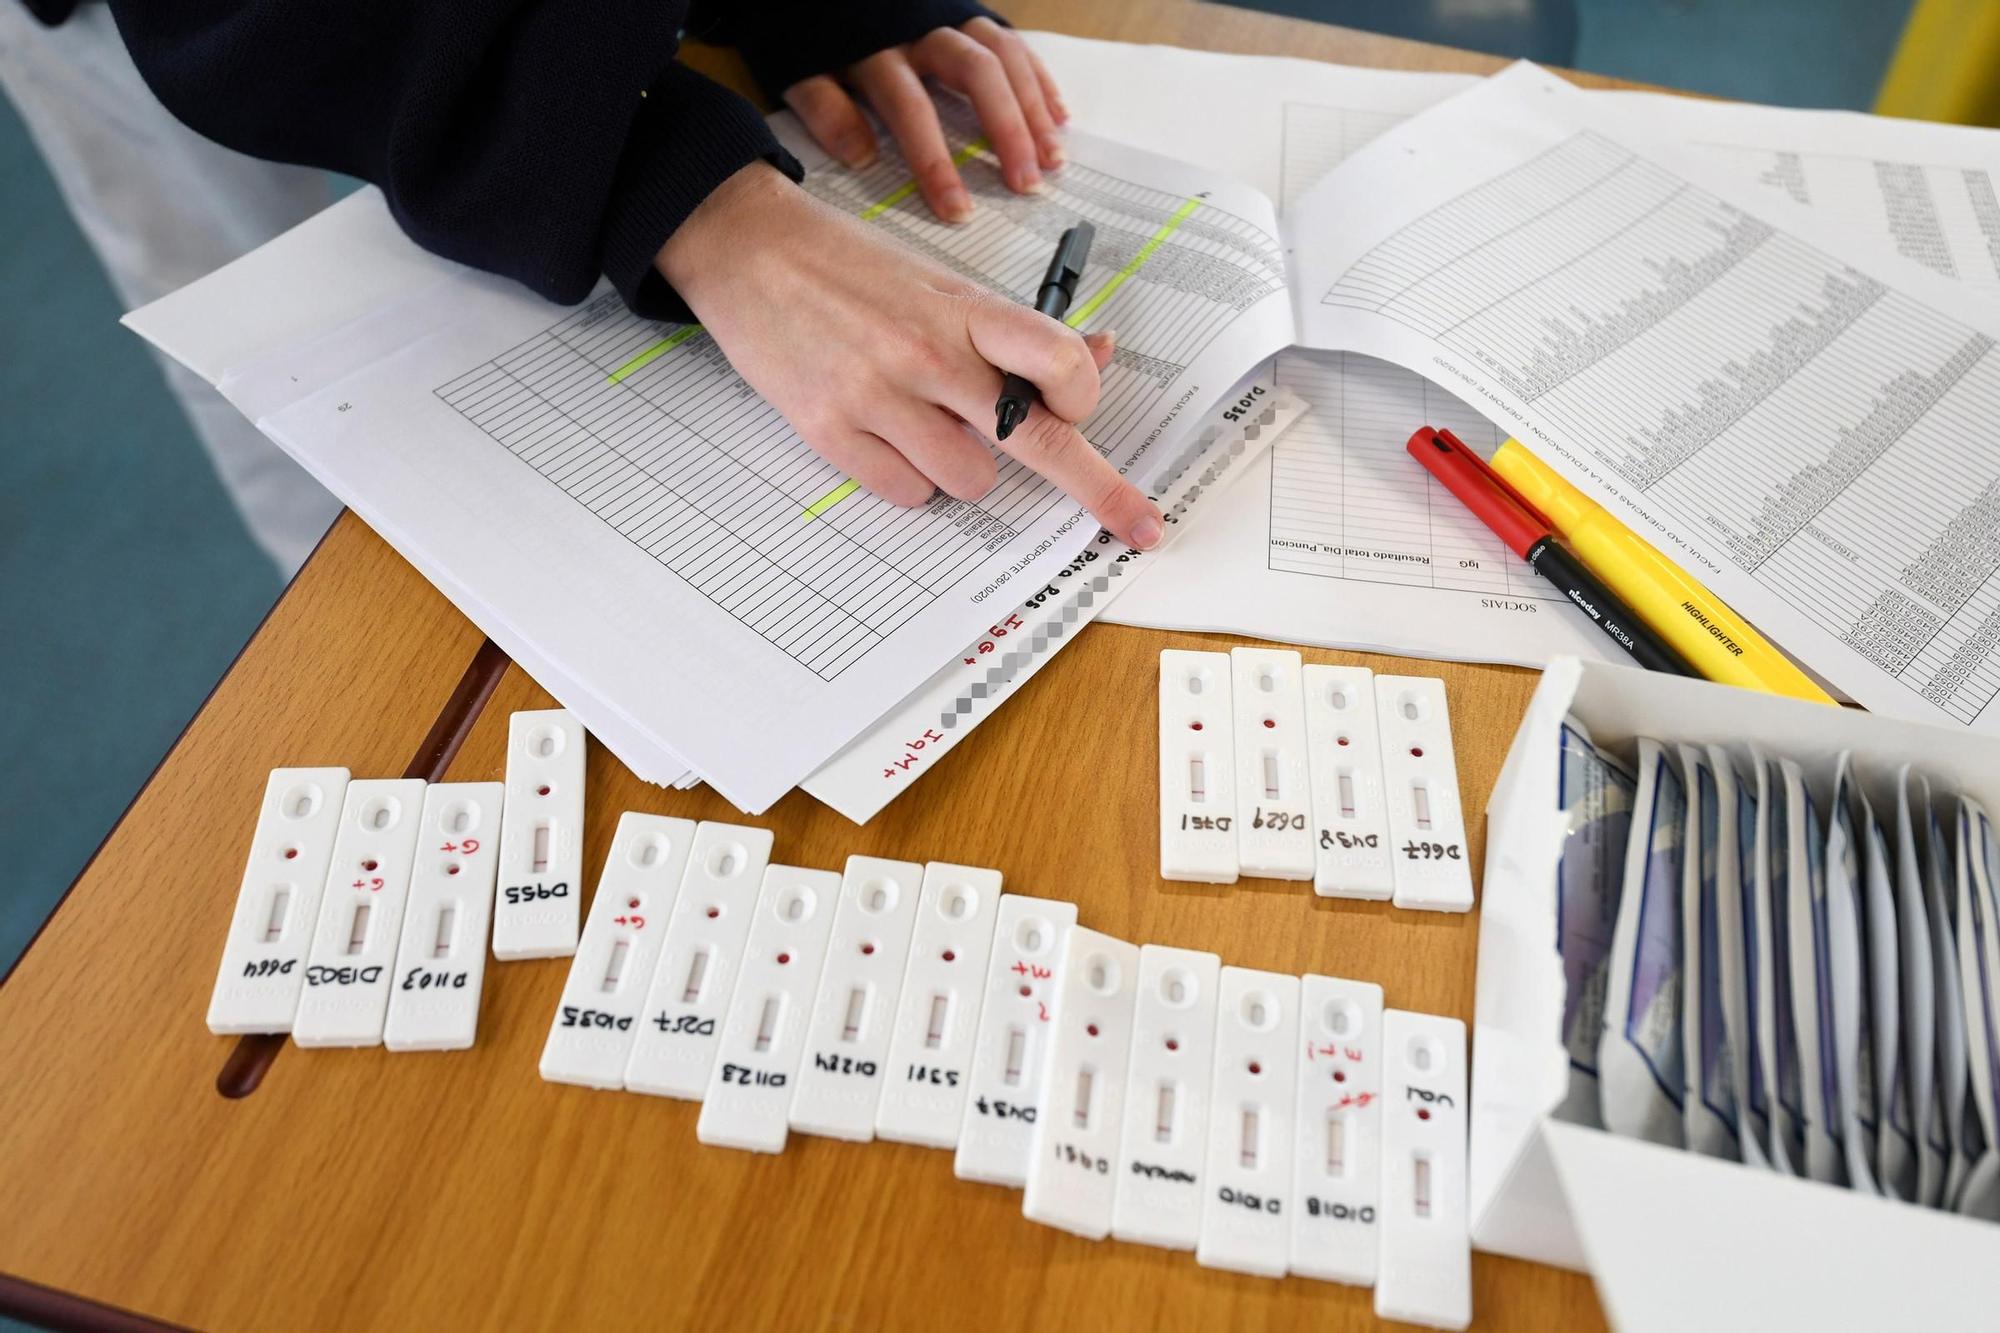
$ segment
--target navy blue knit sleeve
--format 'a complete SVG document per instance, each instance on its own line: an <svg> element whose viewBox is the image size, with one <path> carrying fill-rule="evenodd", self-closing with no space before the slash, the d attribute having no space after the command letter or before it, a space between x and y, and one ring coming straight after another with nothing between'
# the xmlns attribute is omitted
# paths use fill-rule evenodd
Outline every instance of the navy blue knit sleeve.
<svg viewBox="0 0 2000 1333"><path fill-rule="evenodd" d="M255 156L341 171L381 186L396 219L417 243L450 259L509 276L556 302L578 302L605 273L635 309L650 316L687 318L686 309L650 268L658 248L709 192L734 171L762 158L797 178L801 171L747 101L675 63L687 0L604 0L585 6L542 0L112 0L117 23L141 73L169 110L201 134Z"/></svg>

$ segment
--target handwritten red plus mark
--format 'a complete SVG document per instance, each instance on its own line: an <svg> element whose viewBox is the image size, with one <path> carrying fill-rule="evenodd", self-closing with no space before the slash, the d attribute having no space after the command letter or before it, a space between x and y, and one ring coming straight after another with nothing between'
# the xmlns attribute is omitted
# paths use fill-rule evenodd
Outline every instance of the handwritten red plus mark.
<svg viewBox="0 0 2000 1333"><path fill-rule="evenodd" d="M1029 968L1025 961L1018 960L1009 970L1018 975L1027 976L1029 973Z"/></svg>

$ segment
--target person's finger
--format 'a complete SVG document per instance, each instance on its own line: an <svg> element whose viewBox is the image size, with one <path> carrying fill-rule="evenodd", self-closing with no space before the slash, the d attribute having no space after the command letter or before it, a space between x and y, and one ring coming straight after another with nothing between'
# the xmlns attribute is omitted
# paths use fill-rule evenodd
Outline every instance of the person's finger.
<svg viewBox="0 0 2000 1333"><path fill-rule="evenodd" d="M1069 327L1028 307L994 299L981 299L970 303L966 317L968 336L980 356L999 371L1019 374L1034 384L1050 410L1065 421L1081 421L1095 409L1100 388L1095 357L1083 338Z"/></svg>
<svg viewBox="0 0 2000 1333"><path fill-rule="evenodd" d="M865 117L845 90L832 77L821 75L802 80L785 89L784 100L822 148L849 168L858 169L871 165L877 154L875 136Z"/></svg>
<svg viewBox="0 0 2000 1333"><path fill-rule="evenodd" d="M1102 373L1113 358L1116 346L1116 332L1112 330L1104 330L1085 335L1084 340L1091 353L1095 365L1100 375L1100 387Z"/></svg>
<svg viewBox="0 0 2000 1333"><path fill-rule="evenodd" d="M930 499L936 488L932 481L917 470L896 448L870 432L855 430L822 430L800 433L807 445L823 458L872 493L898 505L907 506L921 505Z"/></svg>
<svg viewBox="0 0 2000 1333"><path fill-rule="evenodd" d="M987 17L981 16L963 24L960 30L992 52L1000 61L1037 149L1041 166L1049 170L1058 167L1065 161L1065 152L1039 76L1033 64L1025 42L1018 34Z"/></svg>
<svg viewBox="0 0 2000 1333"><path fill-rule="evenodd" d="M1159 544L1165 527L1157 509L1133 484L1121 476L1070 423L1038 405L1000 447L1083 503L1106 530L1135 549L1148 550Z"/></svg>
<svg viewBox="0 0 2000 1333"><path fill-rule="evenodd" d="M1038 148L1009 77L997 53L955 28L937 28L911 46L911 64L917 74L936 78L942 84L965 94L971 101L985 135L1001 165L1003 180L1015 192L1032 193L1043 188Z"/></svg>
<svg viewBox="0 0 2000 1333"><path fill-rule="evenodd" d="M932 100L904 52L899 48L878 53L852 66L851 77L899 145L924 199L935 214L946 221L963 222L972 215L972 202L952 160Z"/></svg>
<svg viewBox="0 0 2000 1333"><path fill-rule="evenodd" d="M974 501L987 493L996 481L997 467L989 448L968 432L960 418L934 404L906 399L873 421L875 432L940 489L961 500Z"/></svg>
<svg viewBox="0 0 2000 1333"><path fill-rule="evenodd" d="M1029 49L1027 53L1030 64L1036 74L1043 91L1044 98L1057 125L1064 125L1070 120L1070 112L1062 97L1059 87L1043 61L1033 50Z"/></svg>

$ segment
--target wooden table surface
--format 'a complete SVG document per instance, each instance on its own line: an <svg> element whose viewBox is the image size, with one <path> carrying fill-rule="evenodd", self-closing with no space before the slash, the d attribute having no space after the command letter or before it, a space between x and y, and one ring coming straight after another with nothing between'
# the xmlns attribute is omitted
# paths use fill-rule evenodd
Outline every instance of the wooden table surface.
<svg viewBox="0 0 2000 1333"><path fill-rule="evenodd" d="M468 1052L303 1051L272 1039L213 1038L202 1019L266 773L277 765L340 764L358 775L499 780L510 712L552 701L363 524L346 514L159 769L0 992L0 1307L115 1327L129 1315L197 1327L654 1325L928 1327L953 1319L990 1327L1358 1327L1372 1320L1370 1291L1295 1279L1272 1281L1205 1270L1184 1254L1073 1237L1023 1220L1018 1192L957 1181L945 1152L798 1137L776 1158L699 1147L695 1104L543 1083L536 1064L567 969L564 959L489 966L478 1045ZM912 791L861 829L796 792L767 814L778 861L837 868L851 852L998 866L1010 889L1077 901L1083 923L1128 939L1213 950L1231 964L1375 980L1393 1006L1471 1017L1477 919L1318 899L1299 886L1249 881L1228 889L1164 883L1156 876L1155 657L1161 647L1226 647L1222 639L1094 625ZM1490 58L1184 0L1083 3L1031 0L1010 10L1021 27L1405 68L1488 71ZM1449 689L1475 868L1484 854L1480 812L1536 677L1531 672L1309 650L1306 659L1443 675ZM1491 1328L1598 1327L1603 1315L1584 1277L1483 1254L1474 1259L1476 1325ZM584 864L593 877L621 810L739 819L717 796L644 785L592 742ZM734 57L701 50L692 61L745 87Z"/></svg>

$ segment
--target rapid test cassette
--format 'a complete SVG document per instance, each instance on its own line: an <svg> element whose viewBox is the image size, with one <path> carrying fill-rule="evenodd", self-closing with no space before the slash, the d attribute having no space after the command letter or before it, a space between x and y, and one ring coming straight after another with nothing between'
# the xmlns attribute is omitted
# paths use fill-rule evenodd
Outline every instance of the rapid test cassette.
<svg viewBox="0 0 2000 1333"><path fill-rule="evenodd" d="M1196 1251L1198 1264L1271 1277L1283 1277L1288 1267L1289 1221L1299 1031L1299 981L1298 977L1226 966L1220 976L1205 1182L1206 1190Z"/></svg>
<svg viewBox="0 0 2000 1333"><path fill-rule="evenodd" d="M1383 1014L1384 1079L1379 1270L1374 1291L1377 1316L1454 1330L1466 1328L1471 1319L1471 1283L1467 1207L1467 1073L1465 1028L1459 1020L1391 1009Z"/></svg>
<svg viewBox="0 0 2000 1333"><path fill-rule="evenodd" d="M1373 1284L1377 1267L1383 1060L1381 1041L1383 998L1379 985L1309 974L1302 979L1300 1009L1302 1041L1296 1104L1290 1267L1293 1274L1364 1286Z"/></svg>
<svg viewBox="0 0 2000 1333"><path fill-rule="evenodd" d="M1161 652L1159 672L1159 721L1161 876L1168 880L1233 883L1239 874L1236 835L1236 787L1230 657L1226 653L1171 650Z"/></svg>
<svg viewBox="0 0 2000 1333"><path fill-rule="evenodd" d="M1076 926L1065 941L1046 1069L1026 1175L1023 1212L1030 1219L1092 1239L1104 1239L1111 1227L1116 1180L1112 1173L1118 1156L1139 970L1139 949L1132 944Z"/></svg>
<svg viewBox="0 0 2000 1333"><path fill-rule="evenodd" d="M1390 836L1385 799L1374 673L1365 667L1307 665L1303 670L1313 834L1316 854L1314 889L1321 896L1382 900L1390 898L1394 887Z"/></svg>
<svg viewBox="0 0 2000 1333"><path fill-rule="evenodd" d="M543 1079L606 1089L621 1088L672 913L687 868L697 827L691 820L624 811L616 829L539 1064Z"/></svg>
<svg viewBox="0 0 2000 1333"><path fill-rule="evenodd" d="M1295 650L1238 647L1231 650L1231 690L1234 731L1237 857L1240 871L1244 876L1309 880L1315 872L1301 658Z"/></svg>
<svg viewBox="0 0 2000 1333"><path fill-rule="evenodd" d="M697 1139L704 1144L773 1153L782 1151L787 1141L795 1077L804 1051L810 1010L824 963L842 880L836 872L775 865L767 867L697 1127Z"/></svg>
<svg viewBox="0 0 2000 1333"><path fill-rule="evenodd" d="M1394 903L1397 907L1467 912L1473 904L1470 862L1443 681L1435 678L1382 675L1375 682L1394 881Z"/></svg>
<svg viewBox="0 0 2000 1333"><path fill-rule="evenodd" d="M955 1147L962 1124L974 1043L1000 903L1002 878L998 871L934 861L926 865L909 955L887 1057L881 1097L876 1110L877 1137L941 1148Z"/></svg>
<svg viewBox="0 0 2000 1333"><path fill-rule="evenodd" d="M293 1040L300 1046L370 1046L380 1044L419 832L426 783L418 779L353 780L347 785L331 862L305 970L306 984L293 1026Z"/></svg>
<svg viewBox="0 0 2000 1333"><path fill-rule="evenodd" d="M1073 903L1008 894L1002 897L989 963L954 1170L958 1177L1021 1188L1024 1183L1036 1106L1039 1097L1063 943L1077 916Z"/></svg>
<svg viewBox="0 0 2000 1333"><path fill-rule="evenodd" d="M640 1021L634 1025L631 1053L625 1070L625 1086L630 1090L694 1100L704 1096L774 837L767 829L703 821L697 825L679 891L675 897Z"/></svg>
<svg viewBox="0 0 2000 1333"><path fill-rule="evenodd" d="M803 1132L861 1141L872 1139L887 1055L920 894L924 868L914 863L855 855L847 860L814 1006L807 1020L806 1047L798 1072L790 1112L790 1126Z"/></svg>
<svg viewBox="0 0 2000 1333"><path fill-rule="evenodd" d="M413 872L397 950L382 1043L391 1051L469 1049L476 1037L498 856L498 831L504 798L502 783L436 783L426 788Z"/></svg>
<svg viewBox="0 0 2000 1333"><path fill-rule="evenodd" d="M583 726L565 709L516 712L510 718L505 800L492 945L495 959L507 960L571 955L577 946L582 866L583 806L586 744Z"/></svg>
<svg viewBox="0 0 2000 1333"><path fill-rule="evenodd" d="M343 767L273 769L267 781L207 1017L208 1028L216 1035L290 1032L304 982L307 955L329 869L350 773Z"/></svg>
<svg viewBox="0 0 2000 1333"><path fill-rule="evenodd" d="M1201 1216L1220 971L1220 960L1211 953L1146 944L1139 951L1139 973L1117 1166L1111 1233L1119 1239L1190 1251L1196 1247Z"/></svg>

